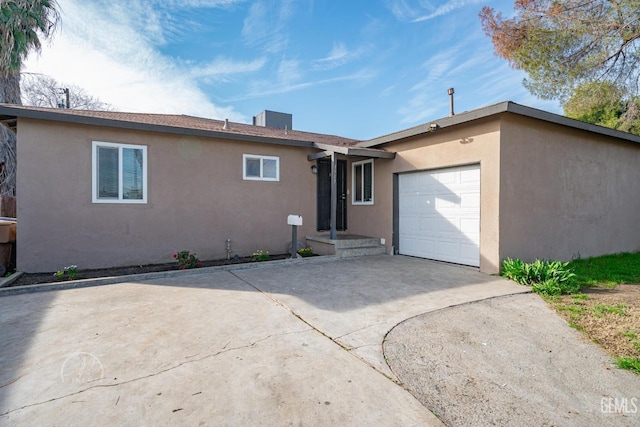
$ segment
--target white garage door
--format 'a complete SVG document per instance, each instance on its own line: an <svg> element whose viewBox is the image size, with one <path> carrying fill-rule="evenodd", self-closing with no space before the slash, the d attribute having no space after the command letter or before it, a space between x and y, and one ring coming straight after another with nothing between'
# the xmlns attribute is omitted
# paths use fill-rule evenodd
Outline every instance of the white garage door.
<svg viewBox="0 0 640 427"><path fill-rule="evenodd" d="M480 165L474 165L403 174L399 175L399 254L414 256L474 266L479 266L480 204Z"/></svg>

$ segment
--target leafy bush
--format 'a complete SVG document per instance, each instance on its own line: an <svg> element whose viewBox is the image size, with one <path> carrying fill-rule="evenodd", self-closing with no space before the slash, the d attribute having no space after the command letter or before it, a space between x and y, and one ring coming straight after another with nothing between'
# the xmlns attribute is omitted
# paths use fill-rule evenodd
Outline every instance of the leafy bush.
<svg viewBox="0 0 640 427"><path fill-rule="evenodd" d="M258 262L263 261L268 261L270 257L269 251L265 251L259 250L252 254L254 262Z"/></svg>
<svg viewBox="0 0 640 427"><path fill-rule="evenodd" d="M65 269L55 272L53 276L57 279L61 279L65 278L65 275L70 280L75 280L77 276L78 270L78 269L77 265L72 265L68 266L63 268Z"/></svg>
<svg viewBox="0 0 640 427"><path fill-rule="evenodd" d="M302 257L310 257L313 255L312 248L310 247L305 247L300 249L296 252Z"/></svg>
<svg viewBox="0 0 640 427"><path fill-rule="evenodd" d="M173 254L173 258L177 260L179 264L181 270L196 268L203 266L202 264L198 258L197 258L195 253L192 253L188 250L184 250Z"/></svg>
<svg viewBox="0 0 640 427"><path fill-rule="evenodd" d="M503 263L502 276L506 277L520 284L528 286L532 286L533 291L540 294L549 295L571 294L579 291L580 287L576 280L576 276L568 266L569 262L536 260L531 263L525 263L518 259L507 258Z"/></svg>

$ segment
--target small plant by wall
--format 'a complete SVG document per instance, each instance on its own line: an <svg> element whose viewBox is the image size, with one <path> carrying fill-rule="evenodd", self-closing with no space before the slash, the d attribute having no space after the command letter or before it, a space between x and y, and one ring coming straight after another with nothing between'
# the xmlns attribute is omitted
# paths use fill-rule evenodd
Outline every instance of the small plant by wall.
<svg viewBox="0 0 640 427"><path fill-rule="evenodd" d="M197 257L195 253L192 253L188 250L184 250L173 254L173 258L177 260L181 269L183 270L187 269L198 268L202 266L201 261Z"/></svg>
<svg viewBox="0 0 640 427"><path fill-rule="evenodd" d="M576 276L568 266L569 262L536 260L531 263L525 263L519 259L514 259L508 258L503 262L501 275L510 279L522 285L531 286L534 292L545 295L553 295L570 294L580 291L580 286L576 280Z"/></svg>
<svg viewBox="0 0 640 427"><path fill-rule="evenodd" d="M78 270L78 269L77 265L69 265L71 266L63 267L65 268L54 273L54 277L57 279L61 280L66 278L70 280L75 280L77 276Z"/></svg>
<svg viewBox="0 0 640 427"><path fill-rule="evenodd" d="M265 251L259 250L252 254L254 262L268 261L270 257L269 251Z"/></svg>
<svg viewBox="0 0 640 427"><path fill-rule="evenodd" d="M305 247L300 249L296 252L302 257L310 257L313 255L312 248L313 247Z"/></svg>

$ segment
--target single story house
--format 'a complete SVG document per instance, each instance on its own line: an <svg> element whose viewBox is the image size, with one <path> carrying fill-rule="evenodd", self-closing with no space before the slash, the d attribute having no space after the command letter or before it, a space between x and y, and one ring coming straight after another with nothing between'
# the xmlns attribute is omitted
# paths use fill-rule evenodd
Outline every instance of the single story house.
<svg viewBox="0 0 640 427"><path fill-rule="evenodd" d="M365 141L293 130L291 115L266 111L256 117L252 125L187 116L55 109L0 105L0 121L17 130L17 193L18 199L17 268L25 272L52 272L71 264L91 268L170 262L174 251L189 249L203 259L225 259L229 254L250 255L257 250L285 253L291 237L288 214L303 215L299 236L325 234L331 243L345 234L374 237L387 253L402 254L474 266L487 273L498 273L501 261L507 257L568 260L572 258L640 250L640 137L585 123L510 102L504 102Z"/></svg>

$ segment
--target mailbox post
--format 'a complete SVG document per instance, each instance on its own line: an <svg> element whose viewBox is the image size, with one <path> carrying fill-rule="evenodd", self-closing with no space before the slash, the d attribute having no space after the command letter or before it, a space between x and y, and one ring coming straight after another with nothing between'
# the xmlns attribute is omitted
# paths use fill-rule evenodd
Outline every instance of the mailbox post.
<svg viewBox="0 0 640 427"><path fill-rule="evenodd" d="M301 215L290 214L292 215L288 215L287 224L292 226L292 237L291 254L292 258L298 258L297 249L298 251L297 244L297 226L302 226L303 223Z"/></svg>

